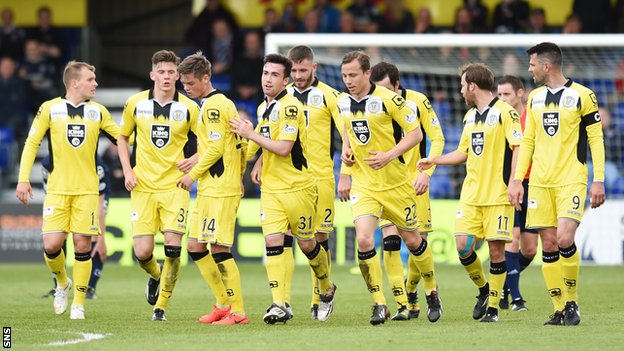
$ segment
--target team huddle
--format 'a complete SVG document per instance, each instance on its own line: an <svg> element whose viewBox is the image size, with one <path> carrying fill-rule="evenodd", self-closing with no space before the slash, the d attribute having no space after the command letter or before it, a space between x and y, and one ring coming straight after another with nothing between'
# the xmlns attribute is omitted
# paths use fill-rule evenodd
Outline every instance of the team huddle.
<svg viewBox="0 0 624 351"><path fill-rule="evenodd" d="M370 324L382 324L388 319L402 321L420 316L417 287L422 279L427 317L432 324L441 318L443 310L431 249L426 237L433 229L428 188L436 165L467 164L455 224L456 246L461 263L478 291L472 317L483 322L498 322L500 307L517 311L527 310L518 286L519 274L535 256L538 234L542 241L542 272L555 310L544 325L576 325L581 322L577 291L580 260L573 238L584 211L588 180L587 147L591 150L594 174L589 194L592 209L604 203L604 145L595 93L562 75L562 52L554 43L541 43L527 50L530 72L539 87L531 91L524 109L522 81L508 75L498 81L498 98L494 94L494 73L482 63L469 64L460 68L461 93L470 108L464 117L464 127L457 150L443 155L444 139L441 122L424 94L401 87L397 66L383 61L373 66L364 51L351 51L342 58L341 69L346 91L340 92L317 79L313 49L303 45L293 47L286 55L266 54L261 81L265 98L257 110L257 125L240 117L233 102L211 84L211 63L199 52L181 60L171 51L161 50L152 55L152 88L129 97L118 127L105 107L93 101L97 85L94 67L84 62L69 62L63 74L67 95L43 103L35 118L22 154L16 197L26 205L33 196L29 177L41 139L48 136L50 157L49 174L43 208L43 241L45 262L56 279L53 308L56 314L64 314L73 287L70 319L85 319L84 305L91 268L91 238L101 234L98 217L97 143L101 132L117 144L127 190L131 193L131 218L135 258L149 277L145 293L155 321L166 321L165 313L178 279L183 236L188 232L187 251L216 299L212 310L198 321L218 325L249 324L243 301L240 273L231 251L238 208L244 189L242 179L248 160L255 160L250 177L261 189L260 216L266 251L265 263L272 301L262 319L266 324L285 323L293 317L291 295L294 267L293 248L295 240L309 262L312 283L311 318L323 322L331 318L338 284L331 279L331 252L328 239L333 230L335 197L350 202L356 235L359 268L373 303ZM63 242L72 232L75 250L73 280L66 273ZM334 132L342 136L341 170L337 186L333 178ZM485 239L489 245L490 273L487 277L474 244ZM385 269L397 306L392 317L381 285ZM154 256L154 236L163 232L165 260L160 266ZM381 227L383 238L383 269L375 247L375 232ZM410 251L407 278L400 255L401 240ZM189 209L190 187L198 181L196 207ZM187 95L175 90L179 78Z"/></svg>

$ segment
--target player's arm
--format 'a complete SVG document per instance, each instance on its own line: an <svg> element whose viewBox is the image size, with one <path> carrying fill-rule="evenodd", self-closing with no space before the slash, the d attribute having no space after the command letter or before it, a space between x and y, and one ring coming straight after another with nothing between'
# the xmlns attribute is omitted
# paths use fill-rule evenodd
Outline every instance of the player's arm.
<svg viewBox="0 0 624 351"><path fill-rule="evenodd" d="M224 114L219 117L218 123L211 123L201 124L201 126L207 130L200 132L203 137L208 139L207 148L203 152L197 163L192 168L189 173L182 177L177 183L178 186L186 190L190 190L191 185L221 158L223 157L225 151L226 123L227 116Z"/></svg>
<svg viewBox="0 0 624 351"><path fill-rule="evenodd" d="M200 113L199 106L193 102L188 102L186 105L188 109L190 130L188 134L189 138L184 148L184 154L190 156L176 162L176 167L182 172L186 174L196 165L199 159L199 156L197 152L198 146L198 135L199 130L198 121Z"/></svg>
<svg viewBox="0 0 624 351"><path fill-rule="evenodd" d="M466 162L468 156L469 138L469 134L465 127L461 134L460 142L457 149L449 153L440 156L432 157L427 157L422 159L417 162L417 167L420 172L424 172L425 170L429 169L435 165L453 165L460 164Z"/></svg>
<svg viewBox="0 0 624 351"><path fill-rule="evenodd" d="M102 134L113 143L117 145L117 140L119 135L120 129L113 119L110 113L106 108L102 106L101 108L102 112L102 118L101 125L100 129Z"/></svg>
<svg viewBox="0 0 624 351"><path fill-rule="evenodd" d="M423 136L418 119L415 113L407 106L402 98L396 102L396 97L401 98L397 94L392 102L386 103L390 115L403 129L406 133L401 140L391 149L387 151L369 151L369 156L363 159L370 167L377 170L382 168L390 162L414 147L422 140Z"/></svg>
<svg viewBox="0 0 624 351"><path fill-rule="evenodd" d="M532 160L535 146L536 127L535 120L532 109L530 108L532 101L531 96L527 104L525 127L520 148L517 165L514 174L514 183L521 183L524 178Z"/></svg>
<svg viewBox="0 0 624 351"><path fill-rule="evenodd" d="M427 156L430 157L434 157L441 156L444 148L445 140L443 132L439 120L428 99L425 98L418 107L420 108L422 112L420 120L422 129L423 128L431 143L429 152ZM435 166L424 172L430 176L434 173Z"/></svg>
<svg viewBox="0 0 624 351"><path fill-rule="evenodd" d="M604 175L605 165L605 160L604 139L597 102L596 96L592 93L581 103L589 107L590 112L583 115L582 119L581 128L585 127L587 134L593 165L593 181L589 191L591 206L592 208L596 208L603 204L605 200Z"/></svg>
<svg viewBox="0 0 624 351"><path fill-rule="evenodd" d="M136 122L134 116L135 105L131 103L126 103L122 116L122 121L120 129L120 132L117 143L118 147L118 153L125 180L124 184L127 190L130 191L136 186L137 182L136 176L132 168L130 160L130 135L135 134ZM135 139L138 139L138 135L135 135Z"/></svg>
<svg viewBox="0 0 624 351"><path fill-rule="evenodd" d="M39 109L34 119L32 124L22 152L19 171L18 182L16 189L16 196L23 204L28 205L29 199L33 199L32 188L30 182L30 175L39 146L44 137L48 131L50 126L50 120L49 103L44 103Z"/></svg>

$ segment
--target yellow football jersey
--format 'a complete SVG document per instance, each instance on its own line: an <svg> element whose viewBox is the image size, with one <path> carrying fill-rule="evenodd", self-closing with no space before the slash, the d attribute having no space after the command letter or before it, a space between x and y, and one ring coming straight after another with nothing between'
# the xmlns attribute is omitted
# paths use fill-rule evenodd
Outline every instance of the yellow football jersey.
<svg viewBox="0 0 624 351"><path fill-rule="evenodd" d="M241 160L243 148L243 139L232 132L228 122L239 117L234 103L218 90L214 90L205 99L202 105L197 128L199 162L192 169L189 174L193 180L198 180L198 195L215 197L241 195Z"/></svg>
<svg viewBox="0 0 624 351"><path fill-rule="evenodd" d="M334 175L333 171L334 165L333 159L335 150L334 139L334 132L340 133L342 130L342 122L336 108L336 99L339 93L328 85L315 79L311 86L306 90L301 92L291 84L287 89L288 93L294 96L303 104L308 137L312 142L308 146L308 152L310 169L314 177L319 180L326 179L333 179Z"/></svg>
<svg viewBox="0 0 624 351"><path fill-rule="evenodd" d="M65 99L59 97L43 103L39 109L32 124L21 158L19 174L19 182L28 182L33 164L40 144L43 138L47 136L49 148L50 164L47 193L51 194L70 195L99 194L99 179L96 166L96 155L100 131L115 143L119 133L119 129L106 108L102 105L92 101L88 101L75 105Z"/></svg>
<svg viewBox="0 0 624 351"><path fill-rule="evenodd" d="M594 173L594 181L604 181L604 170L605 158L603 134L596 96L591 90L569 79L563 88L556 90L552 90L544 86L533 90L529 96L527 107L527 117L522 145L514 179L522 180L532 159L532 167L529 181L531 185L546 187L562 186L574 183L582 183L587 184L588 170L586 165L588 141L591 148Z"/></svg>
<svg viewBox="0 0 624 351"><path fill-rule="evenodd" d="M429 101L425 95L414 90L402 89L401 95L405 100L408 107L410 107L417 116L423 132L423 140L416 146L404 154L411 180L413 181L419 173L416 166L417 162L424 157L436 157L441 155L443 151L445 140L439 120ZM432 167L425 171L430 177L433 174L435 167ZM431 143L429 153L427 155L427 138Z"/></svg>
<svg viewBox="0 0 624 351"><path fill-rule="evenodd" d="M364 159L370 156L371 151L385 152L393 148L401 140L403 132L408 133L420 127L417 116L406 104L404 98L383 87L373 84L368 94L359 101L345 92L339 96L337 104L347 132L355 162L350 171L352 177L353 185L376 191L381 191L394 188L410 181L405 159L401 156L393 160L381 169L376 170L366 164Z"/></svg>
<svg viewBox="0 0 624 351"><path fill-rule="evenodd" d="M263 152L263 157L261 180L261 192L276 193L289 192L308 188L314 184L314 180L308 164L307 135L303 105L294 97L284 90L268 105L266 99L259 106L257 110L258 122L256 133L273 140L281 140L294 141L294 145L289 155L283 157L268 151ZM260 146L253 141L249 141L248 150L248 156L254 155Z"/></svg>
<svg viewBox="0 0 624 351"><path fill-rule="evenodd" d="M475 108L471 108L464 117L464 126L459 145L457 150L467 155L466 167L467 173L461 190L460 202L470 205L479 206L504 205L509 204L507 192L507 186L511 176L512 158L512 147L520 144L522 135L518 112L511 106L495 97L481 113Z"/></svg>
<svg viewBox="0 0 624 351"><path fill-rule="evenodd" d="M154 99L152 89L132 95L127 101L123 113L120 133L128 137L135 133L135 142L131 162L137 178L137 184L134 190L146 192L158 192L169 191L176 188L177 180L183 176L182 172L177 169L176 162L192 155L196 146L194 139L189 142L189 134L196 130L199 111L199 106L189 98L176 92L173 100L168 102L163 105Z"/></svg>

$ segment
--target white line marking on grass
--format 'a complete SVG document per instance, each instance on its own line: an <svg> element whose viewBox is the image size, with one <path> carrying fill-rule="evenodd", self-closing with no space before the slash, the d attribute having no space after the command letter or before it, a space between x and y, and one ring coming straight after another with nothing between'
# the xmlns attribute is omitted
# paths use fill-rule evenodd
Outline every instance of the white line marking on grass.
<svg viewBox="0 0 624 351"><path fill-rule="evenodd" d="M46 344L46 346L63 346L67 345L76 344L102 339L108 336L113 335L111 334L106 334L86 333L75 333L80 335L83 337L80 339L76 339L63 341L59 341L53 342Z"/></svg>

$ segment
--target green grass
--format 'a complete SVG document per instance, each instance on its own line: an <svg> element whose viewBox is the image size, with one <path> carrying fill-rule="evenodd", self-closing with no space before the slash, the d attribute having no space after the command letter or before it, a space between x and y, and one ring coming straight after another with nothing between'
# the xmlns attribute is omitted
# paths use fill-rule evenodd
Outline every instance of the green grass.
<svg viewBox="0 0 624 351"><path fill-rule="evenodd" d="M390 322L374 327L369 324L371 300L360 275L350 273L352 267L333 267L333 279L338 285L335 310L330 320L324 324L309 318L309 273L307 267L297 267L294 280L293 303L295 318L284 325L265 325L261 318L271 299L264 268L259 264L241 264L245 302L252 324L245 326L217 327L198 323L197 318L208 311L214 300L194 265L184 266L167 313L168 322L160 323L151 321L151 308L144 299L145 274L137 267L126 268L113 265L106 266L98 288L98 299L86 301L87 320L71 321L67 313L57 317L52 310L52 299L41 299L41 294L51 288L51 280L45 265L0 265L0 277L3 283L0 292L0 324L12 327L13 348L20 350L68 349L73 350L294 350L397 350L401 349L422 350L516 350L592 350L621 349L624 344L624 298L622 292L624 285L624 267L583 267L580 287L582 322L578 327L543 327L543 323L552 312L539 267L530 267L522 276L522 289L529 308L527 312L501 311L501 321L495 325L475 322L471 317L477 291L460 266L438 266L438 279L444 312L440 321L434 324L428 322L424 313L419 319L403 322ZM104 339L60 347L47 345L53 342L80 339L78 332L108 334ZM392 297L386 284L388 302L394 314L395 309Z"/></svg>

